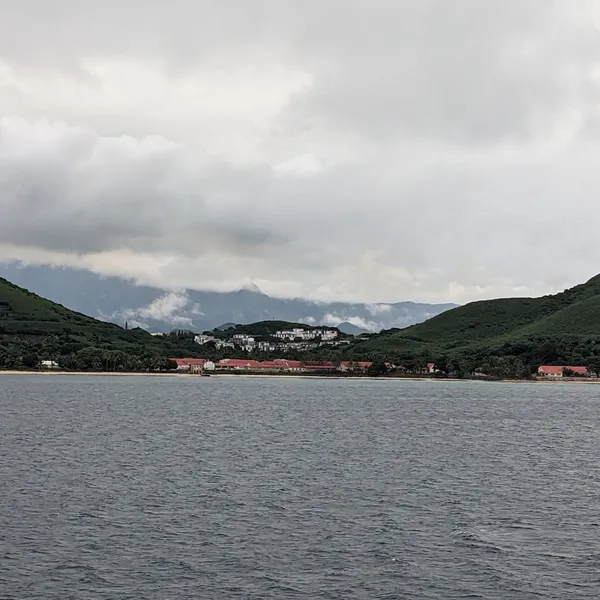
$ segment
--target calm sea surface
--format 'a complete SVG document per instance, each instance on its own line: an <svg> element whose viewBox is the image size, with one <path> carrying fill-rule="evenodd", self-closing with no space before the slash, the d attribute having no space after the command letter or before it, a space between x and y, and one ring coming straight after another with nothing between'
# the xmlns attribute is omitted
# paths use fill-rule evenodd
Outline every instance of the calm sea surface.
<svg viewBox="0 0 600 600"><path fill-rule="evenodd" d="M0 375L0 599L308 599L599 598L600 590L600 386L333 380Z"/></svg>

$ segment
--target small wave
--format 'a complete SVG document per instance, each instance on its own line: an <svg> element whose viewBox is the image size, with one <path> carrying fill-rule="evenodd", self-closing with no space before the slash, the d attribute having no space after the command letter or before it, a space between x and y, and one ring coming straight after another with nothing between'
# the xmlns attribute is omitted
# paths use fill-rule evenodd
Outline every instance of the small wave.
<svg viewBox="0 0 600 600"><path fill-rule="evenodd" d="M455 529L452 533L453 537L457 538L466 546L480 549L489 552L509 552L510 549L499 545L494 541L488 538L490 536L483 535L472 530Z"/></svg>

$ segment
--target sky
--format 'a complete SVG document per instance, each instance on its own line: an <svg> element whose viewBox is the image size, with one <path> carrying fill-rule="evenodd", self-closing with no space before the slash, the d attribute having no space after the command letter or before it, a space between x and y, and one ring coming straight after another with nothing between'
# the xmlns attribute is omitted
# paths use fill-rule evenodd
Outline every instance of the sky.
<svg viewBox="0 0 600 600"><path fill-rule="evenodd" d="M254 285L273 296L363 302L425 301L461 303L484 298L553 293L600 273L600 177L600 0L484 0L303 0L172 0L163 3L140 0L4 0L0 2L0 259L79 267L162 287L225 290Z"/></svg>

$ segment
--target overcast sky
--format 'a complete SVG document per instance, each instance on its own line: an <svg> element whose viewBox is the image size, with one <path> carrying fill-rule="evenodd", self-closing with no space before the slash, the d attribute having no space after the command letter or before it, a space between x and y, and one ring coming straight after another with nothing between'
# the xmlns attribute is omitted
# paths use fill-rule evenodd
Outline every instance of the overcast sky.
<svg viewBox="0 0 600 600"><path fill-rule="evenodd" d="M177 0L150 2L146 0L0 0L0 258L87 267L99 273L136 277L140 282L172 287L231 289L253 282L270 295L374 302L408 300L459 302L506 295L534 295L557 291L600 272L600 1L502 0Z"/></svg>

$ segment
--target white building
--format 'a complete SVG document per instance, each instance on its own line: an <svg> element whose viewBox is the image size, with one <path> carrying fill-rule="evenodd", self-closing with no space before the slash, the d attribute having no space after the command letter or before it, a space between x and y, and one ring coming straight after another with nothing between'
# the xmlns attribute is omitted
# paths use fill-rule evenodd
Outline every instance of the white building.
<svg viewBox="0 0 600 600"><path fill-rule="evenodd" d="M255 342L255 338L247 334L234 334L231 339L236 343L244 344L253 343Z"/></svg>
<svg viewBox="0 0 600 600"><path fill-rule="evenodd" d="M248 352L252 351L255 347L256 343L255 338L246 334L235 334L232 338L233 343L245 351Z"/></svg>
<svg viewBox="0 0 600 600"><path fill-rule="evenodd" d="M274 335L274 337L284 340L294 340L298 338L302 340L308 340L315 339L318 335L317 331L313 330L306 330L302 328L295 328L291 330L285 330L277 331Z"/></svg>
<svg viewBox="0 0 600 600"><path fill-rule="evenodd" d="M201 334L203 335L197 335L194 337L194 341L199 345L203 345L211 341L215 341L215 338L212 336Z"/></svg>
<svg viewBox="0 0 600 600"><path fill-rule="evenodd" d="M276 350L277 346L271 342L261 341L262 342L258 342L258 348L260 351L267 352L271 352Z"/></svg>
<svg viewBox="0 0 600 600"><path fill-rule="evenodd" d="M42 360L41 363L41 367L44 369L57 369L59 368L59 364L55 361L49 360Z"/></svg>
<svg viewBox="0 0 600 600"><path fill-rule="evenodd" d="M335 340L338 336L338 332L334 330L322 330L321 333L321 337L322 341L328 341Z"/></svg>
<svg viewBox="0 0 600 600"><path fill-rule="evenodd" d="M216 339L218 340L215 340L216 347L217 349L226 348L235 348L235 344L233 342L220 340Z"/></svg>

